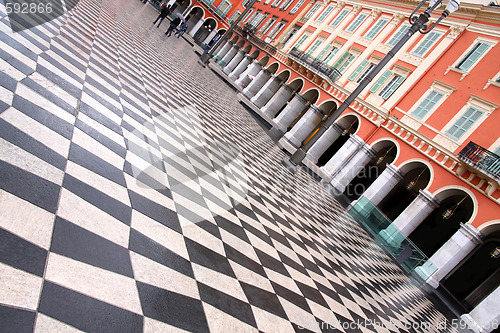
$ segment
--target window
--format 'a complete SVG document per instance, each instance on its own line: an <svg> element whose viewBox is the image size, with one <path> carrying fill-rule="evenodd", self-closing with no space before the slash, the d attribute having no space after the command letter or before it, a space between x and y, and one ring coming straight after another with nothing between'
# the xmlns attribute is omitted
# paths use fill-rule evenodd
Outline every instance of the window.
<svg viewBox="0 0 500 333"><path fill-rule="evenodd" d="M334 65L333 67L337 69L340 73L343 73L345 69L349 66L352 61L354 60L355 56L348 51L341 56L341 57Z"/></svg>
<svg viewBox="0 0 500 333"><path fill-rule="evenodd" d="M464 71L468 71L486 52L490 47L489 43L479 42L466 54L466 56L462 58L459 62L456 67Z"/></svg>
<svg viewBox="0 0 500 333"><path fill-rule="evenodd" d="M336 47L333 47L329 52L325 58L326 59L322 62L326 63L330 62L338 51L340 49Z"/></svg>
<svg viewBox="0 0 500 333"><path fill-rule="evenodd" d="M375 65L369 61L368 60L364 60L357 69L353 72L349 78L349 80L354 81L358 76L362 71L363 73L356 81L356 83L359 83L368 74ZM366 70L364 68L368 67Z"/></svg>
<svg viewBox="0 0 500 333"><path fill-rule="evenodd" d="M312 17L313 14L317 11L320 6L319 2L318 4L317 2L309 11L304 17L304 18L308 19Z"/></svg>
<svg viewBox="0 0 500 333"><path fill-rule="evenodd" d="M245 9L246 7L250 1L251 0L244 0L243 4L242 5Z"/></svg>
<svg viewBox="0 0 500 333"><path fill-rule="evenodd" d="M395 74L391 70L387 70L371 88L370 91L372 93L376 93L380 96L386 101L392 94L401 84L406 78L406 77ZM388 83L384 85L384 83L389 79Z"/></svg>
<svg viewBox="0 0 500 333"><path fill-rule="evenodd" d="M498 156L500 156L500 147L497 148L493 151L495 155L496 154Z"/></svg>
<svg viewBox="0 0 500 333"><path fill-rule="evenodd" d="M451 128L446 131L446 135L455 140L459 140L476 122L484 113L484 112L478 109L473 107L469 107L466 111L451 127Z"/></svg>
<svg viewBox="0 0 500 333"><path fill-rule="evenodd" d="M393 36L386 44L386 45L390 47L394 47L408 31L410 27L409 25L403 25Z"/></svg>
<svg viewBox="0 0 500 333"><path fill-rule="evenodd" d="M231 23L238 18L241 14L241 12L239 11L237 11L234 13L233 14L229 20L229 23Z"/></svg>
<svg viewBox="0 0 500 333"><path fill-rule="evenodd" d="M300 47L303 43L309 36L310 35L303 35L303 37L302 35L296 44L295 44L294 48L299 49Z"/></svg>
<svg viewBox="0 0 500 333"><path fill-rule="evenodd" d="M294 0L286 0L280 7L279 9L283 11L284 10L285 10L290 6L293 1Z"/></svg>
<svg viewBox="0 0 500 333"><path fill-rule="evenodd" d="M423 57L436 41L440 38L442 34L437 32L432 31L422 41L418 46L412 53L418 56Z"/></svg>
<svg viewBox="0 0 500 333"><path fill-rule="evenodd" d="M371 40L375 38L375 37L382 29L387 23L389 21L386 19L379 19L372 27L369 31L364 37Z"/></svg>
<svg viewBox="0 0 500 333"><path fill-rule="evenodd" d="M261 28L260 31L264 33L262 34L266 34L268 30L273 26L276 21L276 18L278 17L273 17L267 21Z"/></svg>
<svg viewBox="0 0 500 333"><path fill-rule="evenodd" d="M319 60L323 59L324 55L329 51L332 46L333 45L327 45L320 53L317 58Z"/></svg>
<svg viewBox="0 0 500 333"><path fill-rule="evenodd" d="M277 38L276 37L282 30L285 26L285 24L284 22L280 22L275 26L276 27L272 29L268 35L271 39Z"/></svg>
<svg viewBox="0 0 500 333"><path fill-rule="evenodd" d="M370 63L367 68L359 77L356 81L356 83L360 83L371 71L376 65L372 63Z"/></svg>
<svg viewBox="0 0 500 333"><path fill-rule="evenodd" d="M300 0L292 9L290 12L290 14L295 14L303 4L304 4L305 0Z"/></svg>
<svg viewBox="0 0 500 333"><path fill-rule="evenodd" d="M260 13L258 13L255 17L250 24L255 28L257 28L263 21L266 17L264 14Z"/></svg>
<svg viewBox="0 0 500 333"><path fill-rule="evenodd" d="M283 0L276 0L272 3L271 7L276 8L274 7L278 7Z"/></svg>
<svg viewBox="0 0 500 333"><path fill-rule="evenodd" d="M252 9L248 14L247 18L245 19L245 23L247 23L251 22L251 21L257 13L256 12L252 14Z"/></svg>
<svg viewBox="0 0 500 333"><path fill-rule="evenodd" d="M225 16L232 6L233 5L229 2L230 1L224 0L219 5L216 10L220 15Z"/></svg>
<svg viewBox="0 0 500 333"><path fill-rule="evenodd" d="M346 32L348 32L353 33L362 23L366 18L368 16L365 14L359 14L354 21L350 24L346 30Z"/></svg>
<svg viewBox="0 0 500 333"><path fill-rule="evenodd" d="M306 54L309 55L313 54L316 50L322 43L324 41L320 40L316 40L311 47L307 49Z"/></svg>
<svg viewBox="0 0 500 333"><path fill-rule="evenodd" d="M337 27L340 23L347 15L349 12L349 10L345 9L340 12L332 22L330 25L330 26L335 27Z"/></svg>
<svg viewBox="0 0 500 333"><path fill-rule="evenodd" d="M279 43L284 44L286 44L295 34L298 30L296 29L292 29L288 31L279 42Z"/></svg>
<svg viewBox="0 0 500 333"><path fill-rule="evenodd" d="M416 118L420 120L424 118L436 105L444 96L445 95L437 91L433 90L429 94L419 105L411 114L414 118Z"/></svg>
<svg viewBox="0 0 500 333"><path fill-rule="evenodd" d="M317 19L318 22L323 22L326 17L330 14L333 9L333 7L332 6L328 6Z"/></svg>

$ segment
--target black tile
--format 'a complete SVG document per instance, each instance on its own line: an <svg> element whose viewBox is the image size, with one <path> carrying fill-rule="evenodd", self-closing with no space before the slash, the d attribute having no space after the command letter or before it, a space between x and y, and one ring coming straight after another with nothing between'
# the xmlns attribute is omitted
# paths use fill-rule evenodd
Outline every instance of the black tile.
<svg viewBox="0 0 500 333"><path fill-rule="evenodd" d="M89 332L142 332L143 328L143 317L139 315L92 298L49 282L45 280L40 301L39 312L84 331Z"/></svg>
<svg viewBox="0 0 500 333"><path fill-rule="evenodd" d="M165 168L161 156L152 153L148 150L130 140L126 139L125 142L128 150L142 159L152 166L165 173ZM145 136L139 137L139 139L144 141L147 145L158 150L160 148L157 143L152 142ZM129 130L136 131L133 127Z"/></svg>
<svg viewBox="0 0 500 333"><path fill-rule="evenodd" d="M189 239L185 238L186 245L191 262L196 263L203 266L231 277L235 278L235 275L231 267L227 258L219 254L204 246Z"/></svg>
<svg viewBox="0 0 500 333"><path fill-rule="evenodd" d="M311 287L298 281L295 281L295 282L301 291L304 296L308 299L313 301L327 308L329 308L329 306L327 302L326 302L321 294L318 290L318 289Z"/></svg>
<svg viewBox="0 0 500 333"><path fill-rule="evenodd" d="M0 137L39 158L44 161L61 170L64 170L67 162L65 158L41 143L30 136L21 131L4 120L0 118Z"/></svg>
<svg viewBox="0 0 500 333"><path fill-rule="evenodd" d="M83 102L81 102L79 106L79 112L84 114L103 125L109 129L112 130L120 135L123 135L120 125L102 114L102 113L94 109L90 106ZM110 107L111 104L103 101L101 98L97 98L95 94L90 90L84 87L84 91L105 106L106 108L111 110ZM117 112L121 112L115 108L113 109Z"/></svg>
<svg viewBox="0 0 500 333"><path fill-rule="evenodd" d="M14 92L17 86L18 81L9 76L5 73L4 72L0 72L0 86L2 86L7 89L13 92Z"/></svg>
<svg viewBox="0 0 500 333"><path fill-rule="evenodd" d="M35 120L41 124L64 137L69 140L70 140L73 134L73 125L65 121L49 112L45 110L33 103L19 96L15 95L14 97L12 106L23 113Z"/></svg>
<svg viewBox="0 0 500 333"><path fill-rule="evenodd" d="M279 273L285 276L290 277L290 275L281 261L278 260L271 256L256 248L255 251L259 259L263 266L274 271Z"/></svg>
<svg viewBox="0 0 500 333"><path fill-rule="evenodd" d="M133 273L128 249L120 246L112 242L82 228L59 217L56 219L50 251L79 261L133 278Z"/></svg>
<svg viewBox="0 0 500 333"><path fill-rule="evenodd" d="M47 257L47 250L25 240L10 232L0 228L0 261L6 264L16 268L36 275L42 277L44 270ZM33 221L26 221L26 223L36 223Z"/></svg>
<svg viewBox="0 0 500 333"><path fill-rule="evenodd" d="M173 326L192 332L209 332L208 325L201 301L193 298L176 293L139 282L137 282L138 291L144 315L151 318L161 321Z"/></svg>
<svg viewBox="0 0 500 333"><path fill-rule="evenodd" d="M320 275L323 275L321 271L316 263L309 260L310 259L305 258L299 254L297 254L297 255L303 264L305 268Z"/></svg>
<svg viewBox="0 0 500 333"><path fill-rule="evenodd" d="M31 333L33 330L35 318L35 312L28 311L9 307L0 305L0 332Z"/></svg>
<svg viewBox="0 0 500 333"><path fill-rule="evenodd" d="M82 72L86 72L86 63L82 64L81 62L76 60L75 58L79 57L78 53L73 51L74 47L68 46L67 47L67 48L62 49L54 44L51 44L50 49L53 52L59 57L63 59ZM87 60L81 57L80 58L81 61L87 62ZM60 42L61 38L57 41Z"/></svg>
<svg viewBox="0 0 500 333"><path fill-rule="evenodd" d="M285 264L289 266L299 272L307 276L309 276L309 275L307 271L303 266L299 264L294 260L290 258L284 254L279 251L278 250L278 254L283 264Z"/></svg>
<svg viewBox="0 0 500 333"><path fill-rule="evenodd" d="M2 101L0 101L0 114L2 113L10 107L10 105Z"/></svg>
<svg viewBox="0 0 500 333"><path fill-rule="evenodd" d="M74 143L71 143L69 154L69 160L74 162L116 183L125 187L126 187L125 179L122 171L118 169L114 166L95 155L85 149Z"/></svg>
<svg viewBox="0 0 500 333"><path fill-rule="evenodd" d="M294 292L285 287L284 287L279 284L272 281L271 282L271 283L277 295L285 299L291 303L302 309L307 312L311 312L311 310L309 306L305 297Z"/></svg>
<svg viewBox="0 0 500 333"><path fill-rule="evenodd" d="M100 132L91 126L87 124L79 119L77 119L75 124L77 128L78 128L94 139L99 142L106 147L111 150L119 156L125 158L127 150L126 147L121 145Z"/></svg>
<svg viewBox="0 0 500 333"><path fill-rule="evenodd" d="M52 213L56 213L60 190L60 186L38 176L28 172L22 169L0 160L0 188L23 199Z"/></svg>
<svg viewBox="0 0 500 333"><path fill-rule="evenodd" d="M42 53L39 57L43 59L53 65L53 66L79 83L83 84L84 80L83 78L82 80L81 74L85 72L82 71L79 73L69 70L65 66L64 64L60 63L58 57L55 57L51 54L46 53ZM62 79L62 78L53 72L58 78ZM37 69L38 71L38 66Z"/></svg>
<svg viewBox="0 0 500 333"><path fill-rule="evenodd" d="M168 227L177 232L182 233L182 229L176 212L173 211L168 208L163 206L140 195L128 189L129 197L131 202L132 208L140 212L158 222Z"/></svg>
<svg viewBox="0 0 500 333"><path fill-rule="evenodd" d="M240 284L245 293L250 304L273 314L288 320L287 316L276 294L267 291L251 285L247 284L241 281Z"/></svg>
<svg viewBox="0 0 500 333"><path fill-rule="evenodd" d="M182 257L149 238L135 230L131 228L129 244L129 250L130 250L148 258L161 264L171 268L174 270L192 278L194 278L194 274L190 262Z"/></svg>
<svg viewBox="0 0 500 333"><path fill-rule="evenodd" d="M218 215L214 217L214 218L217 224L220 228L237 237L243 241L249 244L250 244L250 241L245 231L242 227L235 223L221 216Z"/></svg>
<svg viewBox="0 0 500 333"><path fill-rule="evenodd" d="M21 82L23 84L39 94L52 102L69 113L75 115L77 110L69 104L58 96L53 93L48 89L42 86L29 77L25 77Z"/></svg>
<svg viewBox="0 0 500 333"><path fill-rule="evenodd" d="M132 165L129 161L125 161L124 166L124 172L133 177L139 182L137 186L153 189L165 196L172 199L172 195L170 189L166 187L168 183L164 182L160 183L160 181L152 177L147 173L151 167L145 170L140 170Z"/></svg>
<svg viewBox="0 0 500 333"><path fill-rule="evenodd" d="M15 57L6 52L2 50L0 50L0 59L2 59L21 72L25 75L31 75L35 70L22 62Z"/></svg>
<svg viewBox="0 0 500 333"><path fill-rule="evenodd" d="M249 304L231 296L208 286L200 283L199 288L200 296L202 301L209 304L222 311L252 326L256 327L256 323L252 311L250 304Z"/></svg>
<svg viewBox="0 0 500 333"><path fill-rule="evenodd" d="M132 208L129 206L98 190L91 186L68 174L64 175L63 187L68 190L110 215L129 226L131 221Z"/></svg>
<svg viewBox="0 0 500 333"><path fill-rule="evenodd" d="M38 63L36 69L37 72L43 76L56 84L74 97L81 99L81 86L76 86L72 83L69 82L55 73L50 69L48 69L42 65Z"/></svg>
<svg viewBox="0 0 500 333"><path fill-rule="evenodd" d="M255 273L267 278L267 276L261 264L256 262L242 253L225 243L224 242L224 247L227 258L244 267Z"/></svg>

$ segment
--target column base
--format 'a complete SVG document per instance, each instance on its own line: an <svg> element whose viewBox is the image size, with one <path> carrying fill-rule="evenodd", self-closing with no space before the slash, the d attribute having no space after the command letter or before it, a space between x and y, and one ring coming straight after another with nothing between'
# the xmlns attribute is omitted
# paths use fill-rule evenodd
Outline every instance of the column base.
<svg viewBox="0 0 500 333"><path fill-rule="evenodd" d="M278 145L283 149L287 151L292 154L297 150L297 147L293 146L285 137L283 137L278 141Z"/></svg>
<svg viewBox="0 0 500 333"><path fill-rule="evenodd" d="M345 186L344 186L340 184L333 178L330 182L330 184L337 195L341 195L345 190Z"/></svg>
<svg viewBox="0 0 500 333"><path fill-rule="evenodd" d="M283 132L276 127L273 126L268 132L268 135L276 141L279 141L280 139L284 134ZM275 123L271 120L269 123L272 125Z"/></svg>
<svg viewBox="0 0 500 333"><path fill-rule="evenodd" d="M429 260L427 260L423 265L419 266L414 269L414 274L431 286L435 289L438 289L432 284L427 282L437 270L438 268Z"/></svg>

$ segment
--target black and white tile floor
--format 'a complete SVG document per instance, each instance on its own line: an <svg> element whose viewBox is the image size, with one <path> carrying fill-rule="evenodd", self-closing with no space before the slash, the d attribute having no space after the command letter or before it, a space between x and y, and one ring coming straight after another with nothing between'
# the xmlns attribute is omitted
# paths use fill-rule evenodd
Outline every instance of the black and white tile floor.
<svg viewBox="0 0 500 333"><path fill-rule="evenodd" d="M225 86L211 71L202 69L190 47L184 40L168 37L150 23L156 15L151 7L135 0L82 0L70 13L46 24L18 33L12 33L3 3L0 12L0 332L183 332L312 332L329 331L397 332L412 331L437 331L445 319L423 295L312 177L302 171L295 177L284 171L279 162L284 156L249 114L237 103L236 94Z"/></svg>

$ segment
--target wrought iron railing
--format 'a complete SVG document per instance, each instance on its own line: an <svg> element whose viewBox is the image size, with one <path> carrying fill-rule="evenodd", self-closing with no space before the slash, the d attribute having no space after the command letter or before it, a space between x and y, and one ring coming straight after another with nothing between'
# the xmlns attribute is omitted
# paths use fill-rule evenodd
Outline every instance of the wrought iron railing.
<svg viewBox="0 0 500 333"><path fill-rule="evenodd" d="M326 75L332 82L336 81L342 74L336 68L328 66L325 62L321 61L321 59L311 57L311 55L302 51L301 51L294 47L290 50L288 54L304 63L308 65L319 72Z"/></svg>
<svg viewBox="0 0 500 333"><path fill-rule="evenodd" d="M238 26L234 28L234 30L245 36L245 37L255 45L259 47L261 50L265 51L271 55L273 56L277 54L277 49L273 46L266 42L256 36L255 35L255 29L248 25L246 25L243 27Z"/></svg>
<svg viewBox="0 0 500 333"><path fill-rule="evenodd" d="M458 157L474 167L481 170L494 177L500 180L500 157L494 153L471 141L459 152Z"/></svg>

